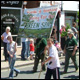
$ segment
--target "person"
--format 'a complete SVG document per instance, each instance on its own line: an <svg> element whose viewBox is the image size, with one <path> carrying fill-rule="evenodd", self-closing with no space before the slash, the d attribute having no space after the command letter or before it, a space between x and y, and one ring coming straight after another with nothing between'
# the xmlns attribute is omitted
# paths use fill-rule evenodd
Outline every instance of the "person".
<svg viewBox="0 0 80 80"><path fill-rule="evenodd" d="M71 30L67 32L69 33L68 34L69 38L67 38L64 50L65 56L65 63L64 72L62 73L67 73L67 71L69 63L69 59L71 58L74 64L76 71L78 71L78 66L76 60L76 54L77 46L77 42L73 35L74 35L73 31Z"/></svg>
<svg viewBox="0 0 80 80"><path fill-rule="evenodd" d="M56 49L57 47L59 57L62 55L60 54L64 52L62 51L60 43L57 41L55 43Z"/></svg>
<svg viewBox="0 0 80 80"><path fill-rule="evenodd" d="M52 38L55 40L57 40L57 36L56 31L57 31L54 27L53 29Z"/></svg>
<svg viewBox="0 0 80 80"><path fill-rule="evenodd" d="M30 51L30 40L31 39L27 38L26 43L26 52L27 60L29 60L29 59L30 53L29 55Z"/></svg>
<svg viewBox="0 0 80 80"><path fill-rule="evenodd" d="M34 50L34 40L32 39L30 39L30 60L33 60Z"/></svg>
<svg viewBox="0 0 80 80"><path fill-rule="evenodd" d="M78 37L78 31L76 25L76 23L74 21L73 24L72 31L74 32L74 36L75 36L77 40Z"/></svg>
<svg viewBox="0 0 80 80"><path fill-rule="evenodd" d="M38 65L39 63L40 58L42 63L45 59L45 57L44 50L47 44L47 40L44 38L37 38L35 45L36 45L35 50L35 58L33 70L32 72L36 72L37 70ZM45 65L43 65L42 70L46 70Z"/></svg>
<svg viewBox="0 0 80 80"><path fill-rule="evenodd" d="M9 66L11 70L10 71L9 78L13 78L14 77L13 74L14 70L16 73L16 77L20 71L15 68L14 67L15 62L16 58L17 45L17 43L13 41L12 37L10 36L9 37L8 35L7 40L11 42L7 44L7 51L9 55Z"/></svg>
<svg viewBox="0 0 80 80"><path fill-rule="evenodd" d="M25 56L26 50L26 38L21 38L22 43L22 47L21 56L21 60L26 60Z"/></svg>
<svg viewBox="0 0 80 80"><path fill-rule="evenodd" d="M61 47L63 51L64 49L65 43L65 36L63 37L62 35L61 37ZM62 34L63 30L65 33L66 29L65 31L65 27L66 26L62 25L60 30L60 34Z"/></svg>
<svg viewBox="0 0 80 80"><path fill-rule="evenodd" d="M4 51L5 61L9 60L8 59L7 47L7 43L9 43L8 39L7 41L7 36L11 36L10 27L8 25L6 28L6 32L4 32L1 36L2 42L3 40Z"/></svg>
<svg viewBox="0 0 80 80"><path fill-rule="evenodd" d="M60 34L62 34L62 31L66 31L65 28L65 27L66 26L62 25L60 30Z"/></svg>
<svg viewBox="0 0 80 80"><path fill-rule="evenodd" d="M52 74L53 76L53 78L56 79L60 79L60 75L59 71L60 65L58 54L58 52L56 48L53 44L53 41L50 37L47 41L47 45L44 51L44 53L47 49L48 51L49 56L43 63L42 61L42 66L46 63L48 62L47 70L46 74L45 79L51 79Z"/></svg>

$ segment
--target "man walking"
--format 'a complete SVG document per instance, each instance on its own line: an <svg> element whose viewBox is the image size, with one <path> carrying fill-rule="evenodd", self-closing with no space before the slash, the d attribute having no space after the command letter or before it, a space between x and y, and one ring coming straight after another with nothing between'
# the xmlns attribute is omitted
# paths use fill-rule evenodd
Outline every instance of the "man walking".
<svg viewBox="0 0 80 80"><path fill-rule="evenodd" d="M47 41L48 46L46 47L44 53L47 49L49 53L49 56L47 60L43 62L42 63L42 67L47 61L48 63L47 70L46 74L45 79L51 79L52 74L53 76L53 78L56 79L60 79L59 69L60 65L58 54L58 52L56 48L53 44L53 41L50 37Z"/></svg>
<svg viewBox="0 0 80 80"><path fill-rule="evenodd" d="M44 50L47 44L47 42L45 38L39 38L36 40L36 44L35 55L35 59L34 63L33 72L36 72L37 70L38 65L39 63L40 58L42 63L45 59L45 57ZM42 68L42 70L45 70L45 63Z"/></svg>

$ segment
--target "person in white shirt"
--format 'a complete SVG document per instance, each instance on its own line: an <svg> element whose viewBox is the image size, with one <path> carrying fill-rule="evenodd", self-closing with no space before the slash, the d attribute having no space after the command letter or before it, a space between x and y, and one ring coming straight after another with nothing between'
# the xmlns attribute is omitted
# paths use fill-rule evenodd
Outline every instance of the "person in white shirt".
<svg viewBox="0 0 80 80"><path fill-rule="evenodd" d="M6 27L6 32L4 32L1 36L1 38L3 42L4 49L5 61L9 60L8 59L7 47L7 43L9 43L9 41L7 39L8 36L11 36L10 27L8 27L10 26Z"/></svg>
<svg viewBox="0 0 80 80"><path fill-rule="evenodd" d="M20 70L18 70L14 67L16 59L17 46L17 43L13 41L12 37L10 36L8 36L7 39L10 43L7 44L7 51L9 55L9 65L10 69L9 78L12 79L13 79L14 75L14 70L16 73L16 77L18 74L19 72L20 74Z"/></svg>
<svg viewBox="0 0 80 80"><path fill-rule="evenodd" d="M48 44L45 48L44 53L47 49L49 54L49 55L48 59L44 62L42 62L42 67L47 61L48 63L47 70L46 74L45 79L51 79L51 75L53 75L53 78L56 79L60 79L60 75L59 71L60 65L58 54L58 52L56 48L53 44L53 41L50 37L47 41L47 45Z"/></svg>

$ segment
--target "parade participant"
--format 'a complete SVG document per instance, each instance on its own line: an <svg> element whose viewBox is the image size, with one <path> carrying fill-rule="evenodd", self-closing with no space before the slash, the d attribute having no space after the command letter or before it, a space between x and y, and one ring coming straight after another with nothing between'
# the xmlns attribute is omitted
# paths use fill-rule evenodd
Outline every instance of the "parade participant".
<svg viewBox="0 0 80 80"><path fill-rule="evenodd" d="M9 36L8 35L7 40L11 42L7 44L7 51L9 55L9 66L11 70L10 71L9 78L13 78L14 77L13 74L14 70L16 73L16 77L20 71L14 68L14 66L16 58L17 45L16 42L14 42L11 36Z"/></svg>
<svg viewBox="0 0 80 80"><path fill-rule="evenodd" d="M26 43L26 52L27 60L29 60L29 59L30 53L29 55L30 51L30 40L31 39L27 38Z"/></svg>
<svg viewBox="0 0 80 80"><path fill-rule="evenodd" d="M65 36L63 37L62 35L61 37L61 47L63 51L64 49L65 43ZM62 34L63 31L66 32L65 27L66 26L62 25L60 30L60 34Z"/></svg>
<svg viewBox="0 0 80 80"><path fill-rule="evenodd" d="M6 32L4 32L1 36L2 42L3 40L4 51L5 61L9 60L8 59L7 47L7 43L9 43L8 39L7 41L7 36L11 36L10 27L8 27L10 26L6 27Z"/></svg>
<svg viewBox="0 0 80 80"><path fill-rule="evenodd" d="M75 21L73 24L72 31L73 31L76 38L76 41L78 37L78 33Z"/></svg>
<svg viewBox="0 0 80 80"><path fill-rule="evenodd" d="M26 52L26 38L21 38L22 43L22 47L21 56L21 60L26 60L25 56Z"/></svg>
<svg viewBox="0 0 80 80"><path fill-rule="evenodd" d="M65 65L64 72L62 73L67 73L67 71L69 63L69 59L71 58L74 64L76 71L78 71L78 66L76 60L76 54L77 46L77 42L73 35L74 35L72 30L70 30L69 32L68 30L68 35L70 37L66 40L65 49L64 47L65 59Z"/></svg>
<svg viewBox="0 0 80 80"><path fill-rule="evenodd" d="M47 41L47 45L48 44L44 51L44 53L47 49L49 53L49 57L47 59L47 60L46 59L43 63L42 61L42 66L47 62L48 62L47 70L46 74L45 79L51 79L52 74L53 76L53 78L56 79L60 79L59 68L60 68L60 64L58 54L58 52L56 48L53 44L53 41L50 37Z"/></svg>
<svg viewBox="0 0 80 80"><path fill-rule="evenodd" d="M30 39L30 60L33 60L34 50L34 40L32 39Z"/></svg>
<svg viewBox="0 0 80 80"><path fill-rule="evenodd" d="M61 46L59 42L57 40L55 43L56 49L57 47L59 57L61 57L61 55L63 52L61 48Z"/></svg>
<svg viewBox="0 0 80 80"><path fill-rule="evenodd" d="M40 58L42 63L45 59L45 57L44 50L47 44L47 42L45 38L39 38L36 40L36 44L34 45L36 45L35 50L35 59L34 63L33 72L36 72L37 70L38 65L39 63ZM45 70L45 65L43 65L42 70Z"/></svg>

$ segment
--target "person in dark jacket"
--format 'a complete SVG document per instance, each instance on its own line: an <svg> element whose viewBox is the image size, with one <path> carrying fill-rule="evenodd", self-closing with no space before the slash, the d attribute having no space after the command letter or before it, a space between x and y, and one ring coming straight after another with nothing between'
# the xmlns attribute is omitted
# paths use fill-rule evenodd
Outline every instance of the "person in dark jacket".
<svg viewBox="0 0 80 80"><path fill-rule="evenodd" d="M78 71L78 67L76 59L76 54L77 46L77 42L73 35L74 35L72 30L68 32L68 36L70 37L66 40L65 49L64 47L65 59L65 64L64 73L67 73L67 71L69 63L69 59L71 58L73 62L75 67L75 71L77 72Z"/></svg>
<svg viewBox="0 0 80 80"><path fill-rule="evenodd" d="M34 63L33 72L36 72L37 70L38 65L39 63L39 59L40 61L40 58L42 63L45 59L45 57L44 50L47 44L47 40L44 38L38 38L36 41L35 56L35 60ZM42 68L42 70L45 70L45 63Z"/></svg>

